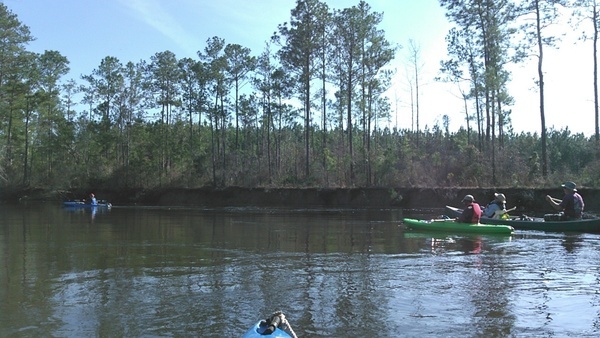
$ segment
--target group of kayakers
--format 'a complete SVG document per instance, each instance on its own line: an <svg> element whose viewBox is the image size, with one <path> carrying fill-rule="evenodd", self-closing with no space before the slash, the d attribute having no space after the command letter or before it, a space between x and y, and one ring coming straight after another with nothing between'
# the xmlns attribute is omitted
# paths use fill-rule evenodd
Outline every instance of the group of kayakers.
<svg viewBox="0 0 600 338"><path fill-rule="evenodd" d="M472 194L467 195L461 200L465 207L462 213L457 219L458 222L465 223L479 223L481 217L498 218L507 217L507 212L515 209L506 210L506 198L504 194L500 193L494 193L494 199L489 204L482 209L480 205L475 200ZM565 194L562 199L554 198L546 194L545 200L556 210L560 213L555 215L556 220L572 220L581 219L585 205L582 196L578 193L574 182L566 182L561 185Z"/></svg>

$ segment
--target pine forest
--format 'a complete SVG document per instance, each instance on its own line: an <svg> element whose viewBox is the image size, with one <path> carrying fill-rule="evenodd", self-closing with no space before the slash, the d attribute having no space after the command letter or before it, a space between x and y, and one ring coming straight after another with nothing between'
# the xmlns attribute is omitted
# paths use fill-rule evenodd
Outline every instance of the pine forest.
<svg viewBox="0 0 600 338"><path fill-rule="evenodd" d="M158 51L145 60L135 61L106 56L95 69L77 79L67 79L69 60L54 49L40 54L27 50L34 33L4 4L0 2L0 188L74 189L79 188L147 189L165 187L341 187L547 187L569 179L587 187L600 187L600 141L596 66L589 70L590 88L595 94L595 111L578 112L578 116L595 125L595 134L589 136L546 127L544 107L544 76L553 71L544 67L543 51L560 43L547 27L561 15L577 16L594 35L581 42L595 46L589 57L597 64L596 46L600 21L596 0L438 0L453 28L447 33L444 59L439 60L439 76L429 81L442 81L460 85L464 107L460 129L450 131L447 115L440 125L423 126L419 119L420 60L415 44L401 46L414 56L406 66L412 70L412 97L411 128L401 129L389 127L394 104L386 93L394 70L388 66L398 56L399 48L379 26L384 14L373 11L367 0L343 9L331 9L324 0L297 0L286 23L273 27L274 35L265 37L265 49L259 52L217 37L206 37L206 44L198 47L197 58L180 58L170 51ZM537 133L516 132L511 119L513 98L507 88L511 76L508 65L535 59L539 111L528 112L539 125Z"/></svg>

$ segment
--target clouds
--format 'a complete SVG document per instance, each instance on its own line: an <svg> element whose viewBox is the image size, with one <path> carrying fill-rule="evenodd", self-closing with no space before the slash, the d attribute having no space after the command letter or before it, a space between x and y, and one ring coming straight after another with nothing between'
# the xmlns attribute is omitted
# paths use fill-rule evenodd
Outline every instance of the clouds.
<svg viewBox="0 0 600 338"><path fill-rule="evenodd" d="M189 56L195 54L199 42L194 34L193 34L183 25L186 21L181 18L176 17L172 11L173 5L178 1L172 1L168 2L156 0L119 0L120 4L128 9L132 17L137 20L148 26L175 44ZM160 49L155 52L160 52Z"/></svg>
<svg viewBox="0 0 600 338"><path fill-rule="evenodd" d="M141 23L160 35L165 41L162 48L155 51L171 50L179 57L196 57L196 52L203 49L208 39L215 36L225 39L225 43L236 43L250 48L256 53L260 53L265 43L276 29L278 24L287 20L290 10L295 4L295 0L272 0L250 1L229 0L211 1L185 0L168 1L156 0L118 0L119 4L131 19ZM159 47L158 41L147 41Z"/></svg>

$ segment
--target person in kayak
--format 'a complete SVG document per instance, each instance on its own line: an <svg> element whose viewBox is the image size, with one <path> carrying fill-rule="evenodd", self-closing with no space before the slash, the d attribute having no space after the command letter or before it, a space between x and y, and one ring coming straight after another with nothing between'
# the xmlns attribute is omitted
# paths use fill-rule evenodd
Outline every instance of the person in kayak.
<svg viewBox="0 0 600 338"><path fill-rule="evenodd" d="M462 202L465 206L463 211L456 221L463 223L470 223L474 224L479 223L482 213L481 208L479 204L475 202L473 195L467 195L463 198Z"/></svg>
<svg viewBox="0 0 600 338"><path fill-rule="evenodd" d="M89 196L90 198L90 204L92 205L96 205L98 204L94 194L92 193L91 192Z"/></svg>
<svg viewBox="0 0 600 338"><path fill-rule="evenodd" d="M561 220L572 220L581 219L585 205L583 199L581 195L577 193L576 184L573 182L565 182L561 186L565 195L562 200L546 195L545 199L549 202L554 209L563 212L559 215Z"/></svg>
<svg viewBox="0 0 600 338"><path fill-rule="evenodd" d="M495 198L484 208L483 212L483 216L490 218L494 218L497 212L500 214L502 214L506 212L506 198L504 194L500 193L496 193L494 194Z"/></svg>

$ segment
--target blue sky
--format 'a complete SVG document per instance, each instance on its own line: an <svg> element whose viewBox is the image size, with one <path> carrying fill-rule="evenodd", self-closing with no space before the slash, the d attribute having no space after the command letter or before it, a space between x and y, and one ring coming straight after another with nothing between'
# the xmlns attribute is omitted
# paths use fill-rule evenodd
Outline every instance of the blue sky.
<svg viewBox="0 0 600 338"><path fill-rule="evenodd" d="M71 70L69 78L79 79L80 75L90 74L105 56L115 56L122 62L148 60L156 53L168 50L180 57L198 58L196 52L203 49L208 38L215 36L225 39L225 43L236 43L250 48L255 56L263 51L266 42L279 25L289 20L291 9L295 6L296 0L3 0L4 4L28 26L36 39L28 48L33 51L57 50L69 59ZM465 125L463 104L454 85L435 83L434 78L438 75L439 61L445 58L446 48L444 38L450 26L437 0L369 0L372 10L384 14L381 26L390 42L404 46L397 54L396 59L391 66L399 70L390 95L397 111L391 123L402 128L410 128L411 116L405 70L408 64L408 42L410 38L420 46L422 66L421 74L420 123L421 128L441 122L442 115L449 115L451 130ZM571 131L592 135L594 131L591 56L591 45L577 45L567 39L557 51L548 50L546 56L546 125L558 129L568 126ZM512 117L515 131L540 132L539 96L534 90L535 64L513 66L514 75L510 90L516 101ZM326 0L329 7L339 9L358 4L358 0Z"/></svg>

